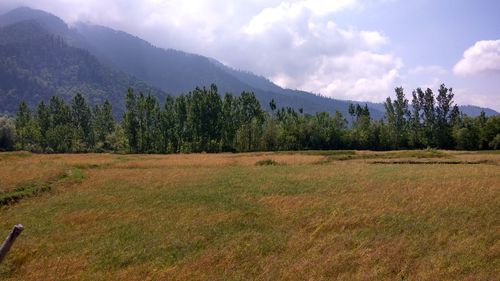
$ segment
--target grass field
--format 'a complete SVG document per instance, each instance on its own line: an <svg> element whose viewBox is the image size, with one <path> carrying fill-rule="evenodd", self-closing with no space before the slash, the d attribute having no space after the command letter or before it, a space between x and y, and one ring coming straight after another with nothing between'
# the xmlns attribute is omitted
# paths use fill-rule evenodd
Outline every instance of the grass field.
<svg viewBox="0 0 500 281"><path fill-rule="evenodd" d="M23 223L25 229L0 267L0 280L500 280L500 153L485 153L434 151L391 152L333 151L282 153L160 155L116 155L112 154L40 155L25 153L0 153L0 160L0 219L0 239L4 239L14 224Z"/></svg>

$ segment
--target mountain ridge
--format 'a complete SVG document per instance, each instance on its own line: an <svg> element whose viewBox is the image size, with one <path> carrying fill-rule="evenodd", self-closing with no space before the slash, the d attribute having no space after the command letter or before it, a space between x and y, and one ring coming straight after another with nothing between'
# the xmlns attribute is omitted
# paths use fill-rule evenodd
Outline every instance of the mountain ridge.
<svg viewBox="0 0 500 281"><path fill-rule="evenodd" d="M231 68L212 58L172 49L159 48L143 39L125 32L98 25L80 22L70 27L66 23L56 16L46 12L25 7L20 7L0 16L0 27L5 27L17 22L29 19L37 21L46 29L53 34L62 38L68 46L84 50L94 57L103 67L108 69L112 72L121 73L129 77L131 81L142 81L148 85L150 90L158 94L160 99L166 93L176 96L182 93L186 93L198 86L203 87L216 83L221 93L231 92L237 95L243 91L253 91L263 106L268 109L269 100L274 99L279 107L291 107L297 109L302 108L306 113L311 113L323 111L331 113L338 111L347 116L347 108L350 103L368 104L373 118L379 119L383 117L383 105L379 103L361 102L355 102L319 96L305 91L286 89L280 87L265 77L254 74L250 72ZM476 114L481 108L473 106L462 106L467 111ZM488 116L499 113L491 109L486 109ZM121 94L108 91L108 95L115 96ZM120 97L113 97L117 100L123 99L124 91ZM0 112L5 109L0 108Z"/></svg>
<svg viewBox="0 0 500 281"><path fill-rule="evenodd" d="M130 86L146 92L151 92L160 97L164 96L163 92L150 87L138 80L124 73L107 68L100 63L95 57L85 50L73 47L65 43L64 39L48 31L35 20L26 20L0 27L0 112L14 113L20 100L25 100L31 107L40 101L46 101L53 95L57 95L68 101L75 93L80 92L88 99L91 104L102 103L106 98L115 105L117 112L123 110L123 95Z"/></svg>

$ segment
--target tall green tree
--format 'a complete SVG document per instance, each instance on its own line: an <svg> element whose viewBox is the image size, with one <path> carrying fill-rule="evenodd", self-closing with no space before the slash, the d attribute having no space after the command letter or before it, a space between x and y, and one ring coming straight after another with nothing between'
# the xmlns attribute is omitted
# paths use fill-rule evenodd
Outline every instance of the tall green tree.
<svg viewBox="0 0 500 281"><path fill-rule="evenodd" d="M47 106L43 101L38 104L34 112L24 102L20 103L15 122L17 134L16 148L36 151L55 152L76 152L112 150L139 153L212 152L229 151L286 150L321 149L392 149L429 147L467 149L495 149L500 147L500 117L487 117L484 113L475 118L464 115L453 102L453 91L442 85L436 100L432 91L418 88L412 93L411 112L402 88L396 88L394 101L389 96L385 103L385 120L372 120L368 106L350 104L348 110L352 120L349 128L346 119L338 111L333 115L323 112L312 114L290 108L277 108L275 101L270 102L270 112L265 112L253 93L244 92L238 97L227 93L222 100L216 85L209 88L197 88L176 98L168 96L162 108L155 96L134 93L132 88L127 91L122 123L117 127L113 118L111 103L96 104L91 111L83 95L77 93L68 105L62 98L52 97ZM1 145L5 150L5 142L2 136Z"/></svg>
<svg viewBox="0 0 500 281"><path fill-rule="evenodd" d="M137 109L137 103L136 96L132 88L129 88L125 100L125 111L123 115L123 123L122 123L125 135L127 139L130 152L139 152L139 144L138 129L139 125Z"/></svg>
<svg viewBox="0 0 500 281"><path fill-rule="evenodd" d="M107 150L111 149L111 144L107 140L109 135L115 132L115 122L112 111L112 107L111 103L107 100L101 105L95 105L93 111L93 120L92 122L94 130L95 139L98 147Z"/></svg>
<svg viewBox="0 0 500 281"><path fill-rule="evenodd" d="M422 141L426 147L436 147L437 143L436 144L435 130L434 132L436 126L435 105L434 95L432 90L428 88L425 92L421 94L419 92L419 97L421 106L423 111L422 117L423 123L422 125L423 129L423 136ZM417 88L417 93L419 90Z"/></svg>
<svg viewBox="0 0 500 281"><path fill-rule="evenodd" d="M422 90L419 88L412 92L412 99L411 106L412 104L412 109L409 120L409 124L408 129L409 129L408 138L408 143L410 148L423 148L422 133L422 123L421 125L422 116L421 118L422 110L421 97L423 94Z"/></svg>
<svg viewBox="0 0 500 281"><path fill-rule="evenodd" d="M393 102L389 96L384 104L386 111L386 117L388 125L392 128L392 139L394 148L403 148L407 147L408 143L408 121L410 114L408 107L408 101L405 96L404 91L402 87L395 88L396 98Z"/></svg>
<svg viewBox="0 0 500 281"><path fill-rule="evenodd" d="M169 94L166 98L163 111L161 111L160 122L160 130L162 134L162 139L161 152L168 153L172 153L177 152L178 144L178 138L176 134L176 124L175 101Z"/></svg>
<svg viewBox="0 0 500 281"><path fill-rule="evenodd" d="M27 150L39 150L40 129L35 119L33 118L32 111L27 105L24 101L21 101L18 108L15 121L15 127L17 135L18 143L18 149Z"/></svg>
<svg viewBox="0 0 500 281"><path fill-rule="evenodd" d="M178 144L178 152L191 152L191 134L188 125L188 109L189 97L186 95L181 95L176 98L175 104L176 126Z"/></svg>
<svg viewBox="0 0 500 281"><path fill-rule="evenodd" d="M48 146L47 137L47 133L51 127L52 126L50 112L48 106L47 107L45 103L42 99L38 104L36 108L36 117L40 130L40 145L42 149L42 150L46 150Z"/></svg>
<svg viewBox="0 0 500 281"><path fill-rule="evenodd" d="M248 92L242 92L238 99L239 111L240 128L238 130L237 135L239 146L239 151L253 151L257 150L259 142L255 140L259 138L262 131L262 125L264 121L264 114L261 108L261 106L254 93Z"/></svg>
<svg viewBox="0 0 500 281"><path fill-rule="evenodd" d="M94 134L92 126L92 114L90 109L84 97L78 92L73 98L71 102L71 112L73 129L74 137L73 141L74 141L73 147L78 151L91 149L94 145Z"/></svg>
<svg viewBox="0 0 500 281"><path fill-rule="evenodd" d="M222 144L222 149L225 151L233 151L234 149L235 140L237 131L240 126L241 120L239 114L239 100L235 98L233 94L229 93L226 93L223 100L222 107Z"/></svg>
<svg viewBox="0 0 500 281"><path fill-rule="evenodd" d="M438 90L438 96L436 97L437 105L435 110L436 114L436 129L435 127L436 140L438 147L443 148L451 148L455 145L453 144L452 131L452 125L453 117L452 119L453 99L454 95L452 89L453 88L447 88L443 83Z"/></svg>
<svg viewBox="0 0 500 281"><path fill-rule="evenodd" d="M70 152L73 148L73 130L75 126L72 124L73 118L72 120L71 109L66 104L63 99L59 97L53 96L49 101L48 108L50 116L50 125L49 129L45 132L47 144L47 150L57 152Z"/></svg>

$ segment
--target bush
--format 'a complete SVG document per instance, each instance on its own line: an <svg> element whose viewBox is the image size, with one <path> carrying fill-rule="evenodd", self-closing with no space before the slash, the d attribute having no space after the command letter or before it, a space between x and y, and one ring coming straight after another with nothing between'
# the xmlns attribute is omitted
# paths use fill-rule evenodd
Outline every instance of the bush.
<svg viewBox="0 0 500 281"><path fill-rule="evenodd" d="M14 147L16 136L15 126L13 120L9 118L5 117L0 117L0 151L3 150L12 150Z"/></svg>
<svg viewBox="0 0 500 281"><path fill-rule="evenodd" d="M497 134L493 140L489 143L490 147L491 148L496 150L500 149L500 134Z"/></svg>

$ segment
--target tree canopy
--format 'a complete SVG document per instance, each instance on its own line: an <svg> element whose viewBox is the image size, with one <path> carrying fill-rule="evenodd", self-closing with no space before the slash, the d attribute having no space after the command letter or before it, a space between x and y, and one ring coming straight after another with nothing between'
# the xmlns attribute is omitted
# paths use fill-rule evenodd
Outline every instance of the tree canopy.
<svg viewBox="0 0 500 281"><path fill-rule="evenodd" d="M9 141L2 141L2 149L17 149L46 152L126 151L132 153L228 152L291 150L366 149L376 150L436 148L473 150L478 149L498 149L500 145L500 116L487 117L484 113L474 118L462 114L453 100L453 90L442 84L436 96L431 89L423 90L419 88L413 91L411 103L406 97L402 87L395 88L395 98L388 97L385 103L385 119L373 120L367 105L351 104L348 110L350 117L348 121L339 111L332 115L325 112L310 114L287 107L279 108L274 99L270 101L270 112L266 112L252 92L243 92L237 96L230 93L221 96L215 84L208 88L196 88L191 92L175 97L168 96L161 102L155 96L133 91L132 87L126 92L125 109L120 123L115 122L112 112L112 104L107 100L91 108L82 94L77 93L69 103L54 95L46 105L42 100L33 110L23 100L19 104L15 121L15 146L13 133L9 133Z"/></svg>

